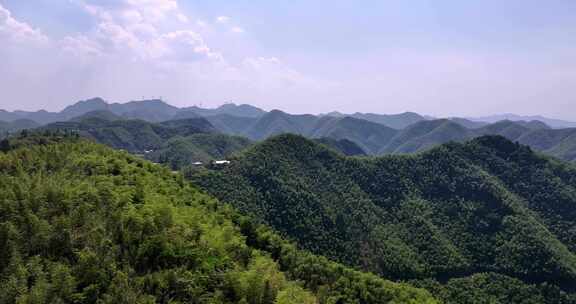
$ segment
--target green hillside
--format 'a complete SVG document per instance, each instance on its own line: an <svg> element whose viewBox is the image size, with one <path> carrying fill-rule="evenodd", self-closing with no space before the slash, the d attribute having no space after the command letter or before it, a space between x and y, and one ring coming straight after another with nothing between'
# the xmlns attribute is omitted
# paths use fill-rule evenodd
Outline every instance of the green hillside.
<svg viewBox="0 0 576 304"><path fill-rule="evenodd" d="M167 169L122 152L76 138L27 136L13 142L14 147L0 153L0 291L0 303L228 303L273 304L360 303L437 303L426 291L383 280L373 275L361 273L300 250L265 228L239 215L227 206L219 203Z"/></svg>
<svg viewBox="0 0 576 304"><path fill-rule="evenodd" d="M426 120L426 118L419 114L411 112L404 112L406 113L384 115L386 114L362 113L357 113L350 115L355 118L369 121L381 124L385 126L390 127L396 129L403 129L415 123Z"/></svg>
<svg viewBox="0 0 576 304"><path fill-rule="evenodd" d="M85 137L90 138L114 148L127 150L131 152L139 152L158 148L167 140L176 136L186 136L199 133L212 133L216 132L213 126L206 120L202 118L196 118L171 121L160 123L152 123L141 120L111 120L92 116L77 121L59 122L47 125L39 129L41 131L52 131L56 132L69 131L76 132Z"/></svg>
<svg viewBox="0 0 576 304"><path fill-rule="evenodd" d="M345 155L350 156L367 156L366 152L359 146L355 142L345 139L338 140L331 138L323 137L325 138L314 139L314 141L327 146Z"/></svg>
<svg viewBox="0 0 576 304"><path fill-rule="evenodd" d="M249 128L245 130L244 135L254 140L263 140L269 137L285 133L289 133L305 135L309 133L317 122L318 117L311 115L292 115L278 110L274 110L265 114L253 123Z"/></svg>
<svg viewBox="0 0 576 304"><path fill-rule="evenodd" d="M235 116L227 114L217 114L219 115L207 116L206 118L213 126L221 132L228 134L235 135L241 135L246 136L247 129L249 129L258 119L256 118Z"/></svg>
<svg viewBox="0 0 576 304"><path fill-rule="evenodd" d="M424 121L414 124L399 132L387 142L382 145L379 154L402 153L413 153L428 148L433 145L437 145L451 141L463 140L469 137L470 135L467 129L456 123L448 120L431 120Z"/></svg>
<svg viewBox="0 0 576 304"><path fill-rule="evenodd" d="M163 164L167 164L171 167L175 169L186 167L195 162L201 162L206 163L213 160L220 159L224 159L230 156L234 153L244 149L253 143L249 140L242 137L238 137L221 134L196 134L185 137L178 136L170 139L164 143L157 149L151 153L146 155L146 158Z"/></svg>
<svg viewBox="0 0 576 304"><path fill-rule="evenodd" d="M365 120L349 117L336 118L332 117L323 117L317 122L312 130L306 133L309 138L319 138L326 137L341 140L349 140L355 142L365 151L371 154L377 154L382 144L389 142L396 134L397 130L387 127L383 125Z"/></svg>
<svg viewBox="0 0 576 304"><path fill-rule="evenodd" d="M376 158L347 158L299 136L283 135L259 144L232 160L232 164L223 170L199 173L192 180L215 196L267 224L311 251L352 266L398 280L411 280L427 288L448 303L575 303L576 269L576 168L536 155L527 147L515 144L502 137L482 137L465 144L451 144L438 147L422 154Z"/></svg>
<svg viewBox="0 0 576 304"><path fill-rule="evenodd" d="M39 125L35 122L31 120L27 119L18 119L10 122L0 121L0 132L15 132L24 129L29 129L38 127Z"/></svg>

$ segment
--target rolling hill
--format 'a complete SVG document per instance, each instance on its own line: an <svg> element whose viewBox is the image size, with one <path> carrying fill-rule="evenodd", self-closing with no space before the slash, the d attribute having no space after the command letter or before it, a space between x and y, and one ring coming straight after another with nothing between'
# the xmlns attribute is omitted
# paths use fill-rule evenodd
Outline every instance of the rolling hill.
<svg viewBox="0 0 576 304"><path fill-rule="evenodd" d="M500 136L481 137L464 144L453 143L437 147L421 154L372 158L347 158L300 136L282 135L256 145L232 160L232 164L222 170L197 173L192 180L214 196L265 223L309 250L363 270L374 272L384 277L409 281L427 288L446 303L575 303L576 267L576 167L535 154L529 147L513 143Z"/></svg>
<svg viewBox="0 0 576 304"><path fill-rule="evenodd" d="M561 159L572 161L576 160L576 129L552 129L540 122L533 121L529 122L517 121L501 121L475 129L467 129L460 124L451 120L431 120L417 123L400 131L380 150L378 154L391 154L412 153L422 151L438 145L452 141L462 142L474 138L487 135L499 135L529 146L536 150Z"/></svg>
<svg viewBox="0 0 576 304"><path fill-rule="evenodd" d="M90 116L84 119L74 120L66 122L60 122L49 124L39 129L39 131L70 132L76 132L82 136L93 139L100 143L119 149L124 149L131 152L140 153L146 150L151 150L159 148L165 141L176 136L186 136L198 133L215 133L216 131L212 125L206 120L202 118L179 120L160 123L152 123L141 120L110 120L99 117Z"/></svg>
<svg viewBox="0 0 576 304"><path fill-rule="evenodd" d="M152 152L146 155L146 158L155 162L169 165L172 169L178 169L183 168L197 162L201 162L205 164L213 160L220 160L225 159L233 154L246 148L253 143L246 138L233 136L222 134L212 134L202 133L200 134L195 134L183 137L177 136L169 139Z"/></svg>
<svg viewBox="0 0 576 304"><path fill-rule="evenodd" d="M265 114L266 112L259 108L246 104L242 104L238 105L233 103L228 103L216 108L212 109L202 108L195 106L181 109L181 111L188 111L193 112L200 116L207 117L217 115L230 115L240 117L257 118Z"/></svg>
<svg viewBox="0 0 576 304"><path fill-rule="evenodd" d="M493 123L504 120L519 121L540 121L551 127L556 129L567 128L576 128L576 122L568 121L557 119L553 119L537 115L535 116L526 116L511 114L503 114L499 115L495 115L482 117L473 118L469 118L469 120L484 122L489 123Z"/></svg>
<svg viewBox="0 0 576 304"><path fill-rule="evenodd" d="M335 150L347 156L367 156L367 153L360 147L356 143L346 139L336 140L336 139L324 137L323 138L314 139L315 142L322 144Z"/></svg>
<svg viewBox="0 0 576 304"><path fill-rule="evenodd" d="M50 112L43 110L34 112L24 111L17 111L11 112L0 109L0 121L5 121L9 122L20 119L29 119L41 125L57 122L67 121L94 111L108 111L125 119L138 119L150 122L160 122L170 120L204 117L223 114L245 117L257 118L266 112L251 105L246 105L226 104L214 109L207 109L196 107L180 108L170 105L159 99L132 101L125 103L109 103L101 98L97 97L91 99L79 101L67 107L59 112Z"/></svg>
<svg viewBox="0 0 576 304"><path fill-rule="evenodd" d="M364 113L356 113L349 116L359 119L361 119L377 123L396 129L403 129L415 123L422 121L427 120L425 117L419 114L411 112L404 112L406 113L385 115L384 114Z"/></svg>
<svg viewBox="0 0 576 304"><path fill-rule="evenodd" d="M262 140L277 135L287 133L297 134L313 138L330 138L338 140L347 140L355 142L362 150L372 154L376 153L381 144L390 140L398 131L380 124L364 120L346 116L341 117L327 116L301 115L293 115L277 110L273 110L256 119L235 117L230 115L222 115L207 118L222 132L230 134L244 136L257 141Z"/></svg>
<svg viewBox="0 0 576 304"><path fill-rule="evenodd" d="M370 154L376 154L382 143L388 142L397 132L396 130L377 123L351 117L344 117L340 118L321 118L310 132L306 136L313 138L320 138L324 137L333 138L339 140L349 140L355 142L365 151Z"/></svg>
<svg viewBox="0 0 576 304"><path fill-rule="evenodd" d="M27 119L16 119L18 120L10 121L11 122L0 121L0 132L10 132L10 133L25 129L29 129L38 127L40 125L35 122L31 120Z"/></svg>
<svg viewBox="0 0 576 304"><path fill-rule="evenodd" d="M209 303L272 304L332 304L439 303L427 291L402 283L394 283L370 274L360 272L299 249L264 226L257 224L214 199L169 170L128 154L74 137L25 135L10 140L12 148L0 153L0 290L0 303Z"/></svg>
<svg viewBox="0 0 576 304"><path fill-rule="evenodd" d="M159 100L146 100L123 103L109 103L100 98L95 98L78 102L57 113L43 111L31 112L18 111L12 112L0 111L0 119L20 126L7 130L6 123L0 126L0 136L6 137L9 132L50 123L65 127L67 121L71 120L67 127L76 128L73 123L90 118L96 123L103 120L108 121L141 120L151 123L161 123L180 120L193 119L199 121L203 118L210 122L216 131L229 135L246 137L253 141L260 141L280 134L289 133L301 135L311 138L327 138L352 141L368 154L373 155L410 153L426 150L437 145L453 141L462 141L485 135L500 135L530 146L537 150L565 160L576 160L576 140L571 129L558 129L570 123L537 116L531 117L508 115L486 118L493 123L472 119L457 118L443 119L436 119L409 112L392 115L385 115L369 113L342 114L335 112L317 116L308 114L295 115L276 110L268 112L250 105L226 104L213 110L198 107L178 108ZM129 132L116 127L108 130L112 137L120 138L114 146L122 145L122 141L134 141ZM148 127L141 122L140 126L145 130L142 135L153 142L153 145L124 145L132 150L144 147L158 146L159 140L150 134ZM103 133L99 137L107 137Z"/></svg>

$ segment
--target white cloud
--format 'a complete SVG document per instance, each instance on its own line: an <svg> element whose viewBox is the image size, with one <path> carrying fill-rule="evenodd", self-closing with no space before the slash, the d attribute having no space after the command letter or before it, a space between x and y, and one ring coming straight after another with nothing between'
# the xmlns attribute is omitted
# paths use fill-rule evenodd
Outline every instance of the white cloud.
<svg viewBox="0 0 576 304"><path fill-rule="evenodd" d="M176 0L122 0L112 1L90 0L80 0L86 9L91 13L109 21L112 19L116 21L120 20L125 16L126 12L135 11L144 19L152 23L156 23L166 19L167 17L172 16L177 17L180 11Z"/></svg>
<svg viewBox="0 0 576 304"><path fill-rule="evenodd" d="M4 38L15 42L26 43L30 43L45 44L50 40L45 35L38 30L33 28L29 25L27 23L21 22L13 18L10 11L9 11L0 4L0 39Z"/></svg>
<svg viewBox="0 0 576 304"><path fill-rule="evenodd" d="M247 51L239 55L237 48L227 49L228 32L243 33L243 28L229 23L230 17L218 18L225 23L224 31L210 30L208 24L200 19L195 19L179 8L177 1L165 0L77 0L80 9L84 9L92 17L93 27L83 32L71 34L61 39L50 38L28 25L13 18L9 11L0 6L0 39L7 37L28 42L11 51L0 47L0 83L10 83L9 88L0 93L0 100L5 99L23 100L33 104L35 99L48 104L64 106L72 100L98 96L119 101L148 96L162 95L175 104L188 105L201 100L213 100L216 104L229 99L252 101L258 96L267 95L274 89L314 86L314 82L290 68L276 57L260 57ZM50 41L39 48L29 48L30 41ZM225 50L214 49L208 42L215 42ZM233 43L249 43L249 41L238 40ZM233 55L226 59L224 53ZM14 41L8 45L17 45Z"/></svg>
<svg viewBox="0 0 576 304"><path fill-rule="evenodd" d="M216 22L218 23L225 24L229 22L230 22L230 17L226 16L220 16L216 18Z"/></svg>

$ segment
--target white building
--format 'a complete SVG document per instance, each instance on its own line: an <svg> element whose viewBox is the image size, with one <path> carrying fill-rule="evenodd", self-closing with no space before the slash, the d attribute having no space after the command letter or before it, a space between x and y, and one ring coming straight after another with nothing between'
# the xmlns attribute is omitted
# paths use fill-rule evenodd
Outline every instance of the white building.
<svg viewBox="0 0 576 304"><path fill-rule="evenodd" d="M216 165L227 165L231 163L230 161L226 160L216 160L218 161L213 161L213 164Z"/></svg>

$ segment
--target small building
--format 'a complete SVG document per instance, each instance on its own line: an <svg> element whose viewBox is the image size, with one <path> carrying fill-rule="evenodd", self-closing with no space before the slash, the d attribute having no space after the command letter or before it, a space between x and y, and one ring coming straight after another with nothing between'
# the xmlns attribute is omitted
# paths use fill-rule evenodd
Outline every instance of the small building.
<svg viewBox="0 0 576 304"><path fill-rule="evenodd" d="M217 160L212 162L214 163L212 164L217 165L227 165L231 163L229 160Z"/></svg>
<svg viewBox="0 0 576 304"><path fill-rule="evenodd" d="M193 162L192 165L195 166L201 166L204 164L201 162Z"/></svg>

